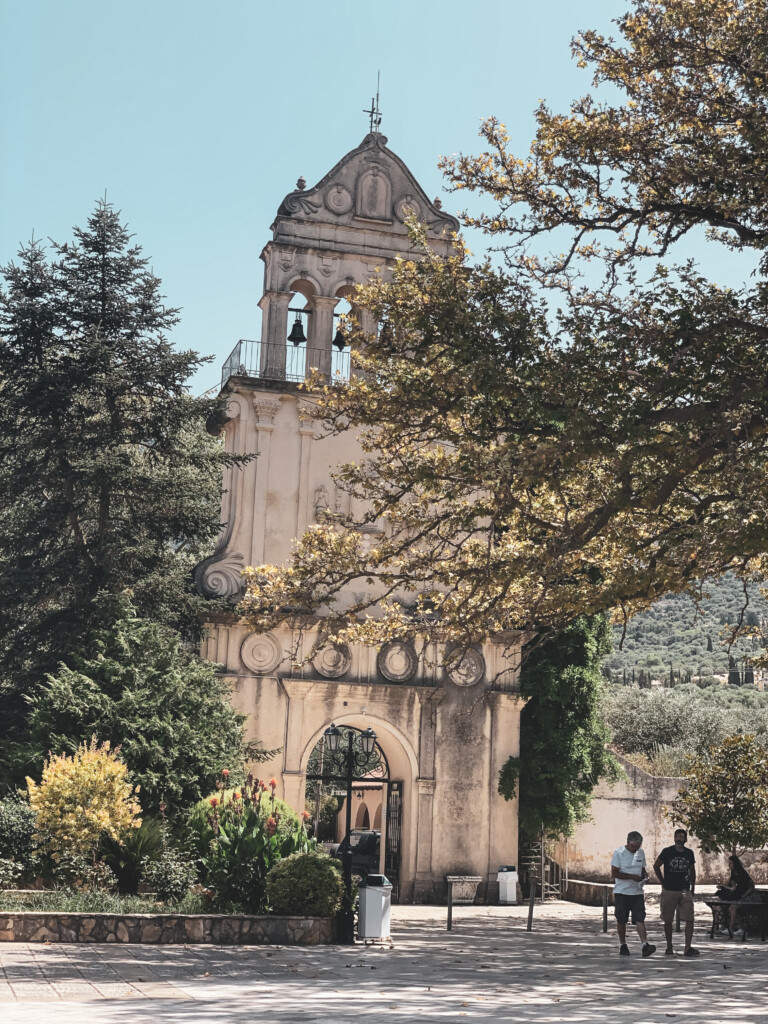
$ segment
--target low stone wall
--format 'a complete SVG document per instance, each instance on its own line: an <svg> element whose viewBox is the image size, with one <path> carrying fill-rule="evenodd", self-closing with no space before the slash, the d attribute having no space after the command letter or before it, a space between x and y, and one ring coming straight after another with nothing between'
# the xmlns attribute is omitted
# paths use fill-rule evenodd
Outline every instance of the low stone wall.
<svg viewBox="0 0 768 1024"><path fill-rule="evenodd" d="M296 945L333 944L336 939L336 918L221 915L154 915L150 914L114 915L103 913L0 912L0 941L177 944L255 945L269 944Z"/></svg>
<svg viewBox="0 0 768 1024"><path fill-rule="evenodd" d="M609 905L613 906L613 884L606 884L569 878L563 894L564 899L584 905L595 906L603 906L603 894L607 889Z"/></svg>

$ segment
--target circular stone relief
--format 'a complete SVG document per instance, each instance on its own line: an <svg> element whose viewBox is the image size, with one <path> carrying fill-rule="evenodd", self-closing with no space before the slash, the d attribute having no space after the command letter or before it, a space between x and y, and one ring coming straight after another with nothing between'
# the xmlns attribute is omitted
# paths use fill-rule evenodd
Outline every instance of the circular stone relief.
<svg viewBox="0 0 768 1024"><path fill-rule="evenodd" d="M331 186L325 194L325 203L328 209L334 214L341 215L349 211L352 205L352 197L350 193L343 185L338 184Z"/></svg>
<svg viewBox="0 0 768 1024"><path fill-rule="evenodd" d="M325 678L335 679L344 675L349 669L351 662L351 655L346 645L329 645L317 653L311 662L319 674Z"/></svg>
<svg viewBox="0 0 768 1024"><path fill-rule="evenodd" d="M420 218L421 212L420 204L412 194L406 194L395 204L395 211L396 215L400 221L404 222L410 217Z"/></svg>
<svg viewBox="0 0 768 1024"><path fill-rule="evenodd" d="M448 677L458 686L473 686L482 679L485 669L484 658L480 652L471 649L466 651L457 663L452 663L447 670Z"/></svg>
<svg viewBox="0 0 768 1024"><path fill-rule="evenodd" d="M283 658L283 651L276 639L271 634L250 634L244 640L241 647L241 658L245 666L255 673L260 675L268 673L277 668Z"/></svg>
<svg viewBox="0 0 768 1024"><path fill-rule="evenodd" d="M401 642L393 642L385 645L379 653L377 661L379 671L385 678L393 682L404 682L413 676L417 667L417 654L411 645Z"/></svg>

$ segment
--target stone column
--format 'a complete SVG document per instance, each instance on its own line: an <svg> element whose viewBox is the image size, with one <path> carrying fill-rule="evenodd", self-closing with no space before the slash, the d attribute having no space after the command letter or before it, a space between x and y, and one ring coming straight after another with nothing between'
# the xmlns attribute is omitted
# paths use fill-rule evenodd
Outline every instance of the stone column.
<svg viewBox="0 0 768 1024"><path fill-rule="evenodd" d="M414 900L425 901L434 897L434 887L432 875L432 848L434 812L433 807L436 784L435 773L435 749L437 718L437 708L446 695L442 688L418 688L417 695L421 706L420 715L419 744L419 776L416 781L417 810L416 871L414 882Z"/></svg>
<svg viewBox="0 0 768 1024"><path fill-rule="evenodd" d="M288 331L288 309L292 296L291 292L266 291L259 303L263 312L260 363L259 376L282 380L285 376L286 340Z"/></svg>
<svg viewBox="0 0 768 1024"><path fill-rule="evenodd" d="M251 545L251 557L253 565L263 564L265 560L265 544L267 525L266 516L267 508L271 434L274 430L274 420L281 404L279 399L259 394L253 397L253 405L256 412L256 448L259 454L255 461L256 469Z"/></svg>
<svg viewBox="0 0 768 1024"><path fill-rule="evenodd" d="M299 420L300 447L299 466L299 477L296 530L296 537L300 538L306 530L312 520L310 505L310 482L309 477L311 445L315 430L315 422L314 418L317 414L317 406L305 400L299 399L297 405Z"/></svg>
<svg viewBox="0 0 768 1024"><path fill-rule="evenodd" d="M308 318L310 322L308 340L307 363L307 372L314 368L327 375L331 372L331 349L334 330L333 311L339 300L333 297L315 296L312 302L312 315Z"/></svg>
<svg viewBox="0 0 768 1024"><path fill-rule="evenodd" d="M519 695L507 692L490 691L487 695L491 716L491 731L489 775L490 789L489 797L490 821L488 848L488 872L489 882L496 879L499 866L506 863L518 865L517 829L519 802L517 796L509 802L500 796L497 789L500 770L510 756L519 756L520 714L527 701Z"/></svg>
<svg viewBox="0 0 768 1024"><path fill-rule="evenodd" d="M298 811L303 810L304 790L304 776L301 763L302 754L309 737L304 735L304 700L314 686L314 682L298 679L281 679L280 683L288 698L288 705L286 715L283 767L283 799Z"/></svg>

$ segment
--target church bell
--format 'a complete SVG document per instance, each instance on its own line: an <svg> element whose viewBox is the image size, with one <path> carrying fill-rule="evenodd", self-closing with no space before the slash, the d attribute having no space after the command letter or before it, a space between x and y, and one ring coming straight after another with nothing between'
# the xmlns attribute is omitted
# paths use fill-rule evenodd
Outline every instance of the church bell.
<svg viewBox="0 0 768 1024"><path fill-rule="evenodd" d="M307 340L303 328L302 322L299 314L297 314L294 322L288 335L287 340L297 345Z"/></svg>

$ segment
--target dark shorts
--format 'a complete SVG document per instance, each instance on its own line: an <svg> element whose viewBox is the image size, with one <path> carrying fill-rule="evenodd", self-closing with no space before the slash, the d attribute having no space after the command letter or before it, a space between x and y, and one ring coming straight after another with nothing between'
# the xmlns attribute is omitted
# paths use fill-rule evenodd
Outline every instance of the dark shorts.
<svg viewBox="0 0 768 1024"><path fill-rule="evenodd" d="M644 894L639 894L633 895L621 893L614 893L614 910L617 923L626 924L631 913L632 924L636 924L645 921L646 913L644 899Z"/></svg>

